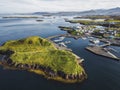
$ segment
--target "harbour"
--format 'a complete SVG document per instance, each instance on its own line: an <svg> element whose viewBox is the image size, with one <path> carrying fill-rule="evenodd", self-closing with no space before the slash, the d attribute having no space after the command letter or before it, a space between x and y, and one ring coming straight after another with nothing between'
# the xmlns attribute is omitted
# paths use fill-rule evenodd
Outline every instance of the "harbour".
<svg viewBox="0 0 120 90"><path fill-rule="evenodd" d="M113 59L119 61L120 59L120 58L119 58L109 51L111 50L116 52L118 51L110 48L104 48L111 45L113 45L114 42L113 41L109 41L104 39L98 39L93 37L89 39L89 43L90 42L94 44L90 44L86 47L86 51L87 50L97 55L102 56L104 57ZM54 43L58 49L63 50L73 51L70 49L69 50L65 44L65 42L62 42L65 37L69 38L73 38L73 36L68 34L60 34L62 35L57 35L48 37L47 39L51 40L51 39L59 37L58 39L52 41L52 43ZM104 44L100 45L96 45L101 42L104 42ZM88 39L85 37L84 37L80 37L84 40ZM59 42L57 45L56 42ZM120 43L115 42L118 44Z"/></svg>
<svg viewBox="0 0 120 90"><path fill-rule="evenodd" d="M0 76L1 74L0 81L0 89L3 90L13 89L16 90L25 90L27 89L32 90L37 89L50 90L48 89L57 90L75 90L73 89L79 90L77 89L84 90L119 90L120 88L120 82L119 84L120 79L120 75L119 73L120 71L119 66L120 68L120 63L114 60L112 60L109 58L102 57L98 55L96 55L84 49L88 46L89 43L90 45L89 39L86 39L84 40L80 38L77 39L71 38L70 39L68 35L62 42L68 41L72 42L70 44L66 44L68 49L69 47L72 51L74 53L80 57L85 59L84 60L83 65L88 75L88 79L82 83L74 84L66 84L60 83L55 81L47 80L38 75L29 72L16 70L12 71L4 68L0 66ZM36 35L41 36L44 38L51 36L63 34L67 34L63 31L59 31L61 30L57 29L57 26L61 25L68 25L68 23L64 22L56 22L55 24L56 26L53 26L49 24L48 25L49 19L44 19L45 22L42 22L38 24L35 20L29 19L21 21L17 19L13 21L12 19L6 21L1 19L1 25L0 23L1 29L0 38L1 36L0 43L1 45L6 41L10 40L23 38L28 36L31 35L31 36ZM115 50L119 50L119 46L118 48L117 46ZM62 18L61 18L57 21L62 20ZM6 22L10 22L11 24L6 23ZM8 26L9 24L9 27L5 27ZM24 26L22 25L25 24ZM23 81L24 79L24 83Z"/></svg>

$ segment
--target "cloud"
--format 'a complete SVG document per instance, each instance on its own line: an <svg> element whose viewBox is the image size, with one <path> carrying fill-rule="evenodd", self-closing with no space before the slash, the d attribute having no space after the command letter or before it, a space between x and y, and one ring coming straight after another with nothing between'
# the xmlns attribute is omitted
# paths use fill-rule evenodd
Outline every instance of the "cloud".
<svg viewBox="0 0 120 90"><path fill-rule="evenodd" d="M119 0L0 0L0 12L3 13L8 13L12 12L10 13L17 12L29 12L44 11L80 11L94 9L106 8L119 7L120 3Z"/></svg>

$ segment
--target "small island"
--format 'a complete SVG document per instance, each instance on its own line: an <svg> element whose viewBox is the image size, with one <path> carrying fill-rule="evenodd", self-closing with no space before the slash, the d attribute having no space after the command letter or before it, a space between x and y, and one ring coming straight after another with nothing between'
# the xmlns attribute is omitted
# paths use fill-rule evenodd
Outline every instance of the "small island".
<svg viewBox="0 0 120 90"><path fill-rule="evenodd" d="M47 79L51 79L59 81L66 83L73 83L80 82L87 78L87 76L80 62L72 52L64 50L60 50L56 48L54 44L46 39L41 38L41 37L36 36L33 36L18 40L12 40L8 41L1 46L0 47L0 54L2 55L2 59L0 63L1 65L6 66L10 68L20 69L21 70L25 70L39 74L47 78Z"/></svg>

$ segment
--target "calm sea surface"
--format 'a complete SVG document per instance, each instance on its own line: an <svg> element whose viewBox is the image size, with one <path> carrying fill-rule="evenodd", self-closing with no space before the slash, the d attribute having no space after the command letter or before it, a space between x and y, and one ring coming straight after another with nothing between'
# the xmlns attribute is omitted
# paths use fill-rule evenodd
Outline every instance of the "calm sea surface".
<svg viewBox="0 0 120 90"><path fill-rule="evenodd" d="M98 56L91 53L85 50L85 47L89 44L89 40L84 40L80 39L76 40L72 38L65 38L64 41L71 41L71 43L66 45L69 47L67 48L71 48L75 54L85 59L84 63L83 65L88 76L88 79L81 83L73 84L65 84L58 82L50 80L45 79L40 76L33 73L27 72L28 71L10 70L4 69L4 68L0 66L0 90L120 90L120 62L110 59ZM67 26L65 25L69 26L75 25L77 24L71 24L67 22L64 22L64 17L60 17L52 18L50 17L43 19L45 21L41 22L36 22L36 19L4 19L0 17L0 45L6 41L9 40L19 39L24 38L28 36L40 36L45 38L49 36L58 34L62 34L66 33L66 32L59 30L58 26L62 25ZM120 47L112 47L117 49L120 51ZM120 57L120 53L116 54Z"/></svg>

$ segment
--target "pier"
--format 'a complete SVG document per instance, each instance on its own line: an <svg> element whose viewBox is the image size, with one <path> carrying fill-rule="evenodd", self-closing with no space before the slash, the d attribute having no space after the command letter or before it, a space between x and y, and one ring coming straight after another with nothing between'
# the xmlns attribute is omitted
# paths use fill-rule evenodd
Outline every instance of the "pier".
<svg viewBox="0 0 120 90"><path fill-rule="evenodd" d="M107 43L111 45L120 46L120 40L112 39L107 39L103 38L105 39L100 39L101 42L103 42Z"/></svg>
<svg viewBox="0 0 120 90"><path fill-rule="evenodd" d="M104 47L109 46L112 44L110 42L102 45L100 45L100 47Z"/></svg>
<svg viewBox="0 0 120 90"><path fill-rule="evenodd" d="M74 38L77 39L81 37L82 36L77 36L69 34L57 34L59 35L55 35L45 38L49 40L53 38L62 37Z"/></svg>
<svg viewBox="0 0 120 90"><path fill-rule="evenodd" d="M66 34L58 34L60 35L55 35L45 38L49 40L54 38L61 37L61 36L66 37Z"/></svg>
<svg viewBox="0 0 120 90"><path fill-rule="evenodd" d="M109 58L116 60L120 61L118 60L120 60L120 58L119 58L104 48L103 48L99 46L91 46L93 47L89 46L85 48L87 49L87 50L97 55Z"/></svg>

